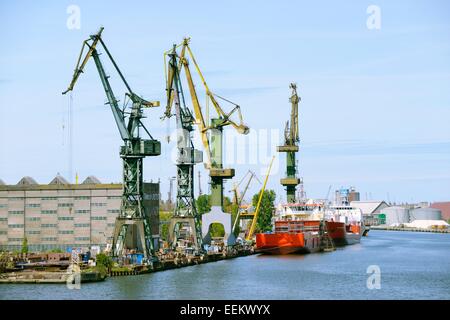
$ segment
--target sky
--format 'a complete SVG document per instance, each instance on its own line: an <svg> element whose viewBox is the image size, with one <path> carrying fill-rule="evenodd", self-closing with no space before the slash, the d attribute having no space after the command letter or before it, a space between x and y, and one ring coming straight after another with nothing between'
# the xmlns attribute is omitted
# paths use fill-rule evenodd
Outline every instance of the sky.
<svg viewBox="0 0 450 320"><path fill-rule="evenodd" d="M0 53L0 179L9 184L15 184L24 176L32 176L40 183L49 183L58 172L74 183L76 171L81 182L89 175L95 175L103 182L121 181L122 165L118 154L121 140L110 109L104 105L106 98L93 61L89 61L73 92L72 158L69 162L69 96L60 95L69 84L82 42L103 26L103 39L134 91L149 100L161 100L161 107L147 110L144 122L151 134L162 142L162 156L147 158L144 163L144 180L161 182L162 199L166 199L169 188L168 178L176 174L173 158L174 142L167 144L165 138L175 127L174 121L160 120L165 108L165 86L163 52L186 37L191 37L191 47L212 91L240 105L245 122L252 130L246 137L235 134L232 127L225 128L225 166L237 169L235 179L226 183L225 195L251 169L263 180L271 157L277 157L266 187L276 190L278 201L286 198L279 180L285 173L285 155L276 154L276 145L281 144L284 126L290 115L289 83L296 82L301 100L299 107L300 145L298 168L308 197L325 198L329 189L353 186L361 193L361 199L406 202L450 200L450 5L448 1L189 1L121 1L0 1L0 35L3 44ZM116 95L122 102L125 91L106 56L101 55ZM201 164L195 168L202 173L201 185L204 193L208 191L207 173ZM253 182L249 195L257 192L261 185ZM79 9L79 19L74 22L73 6ZM199 100L205 108L205 97L201 91ZM203 147L195 135L195 145L199 150ZM371 6L378 8L379 16L375 16ZM223 108L229 111L232 106L224 104ZM203 91L199 81L196 90Z"/></svg>

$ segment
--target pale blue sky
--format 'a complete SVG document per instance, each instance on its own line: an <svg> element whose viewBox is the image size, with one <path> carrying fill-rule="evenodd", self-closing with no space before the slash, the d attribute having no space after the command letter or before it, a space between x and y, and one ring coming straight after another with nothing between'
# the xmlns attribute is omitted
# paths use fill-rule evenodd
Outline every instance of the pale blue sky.
<svg viewBox="0 0 450 320"><path fill-rule="evenodd" d="M300 104L300 137L299 165L308 197L325 197L329 185L336 187L354 185L361 193L362 198L385 199L400 201L427 201L450 200L450 4L446 1L281 1L215 1L127 2L97 1L1 1L0 6L0 35L3 43L0 55L0 176L6 183L16 183L22 176L29 175L42 183L48 183L57 172L68 175L67 129L64 133L61 125L67 122L67 98L60 93L69 83L82 41L103 25L105 41L135 92L151 100L160 100L164 108L165 90L162 53L185 36L192 37L191 46L212 90L240 104L246 122L254 131L282 129L289 116L289 82L297 82L302 100ZM83 179L92 173L105 182L121 180L121 167L118 151L121 141L110 110L103 104L105 97L94 63L90 61L74 92L74 147L73 167ZM175 175L175 166L169 163L172 145L163 144L163 156L145 160L145 180L161 178L164 199L168 189L167 177ZM163 141L168 126L160 120L163 108L147 111L146 125L155 137ZM370 30L366 27L367 7L373 3L381 8L381 30ZM81 8L81 30L68 30L66 8L73 3ZM284 197L284 192L278 182L284 170L280 170L270 178L268 186ZM250 168L259 172L259 165L235 165L238 180ZM115 85L116 96L123 100L123 87ZM203 191L207 190L206 173L203 173ZM106 68L114 78L113 70L106 62Z"/></svg>

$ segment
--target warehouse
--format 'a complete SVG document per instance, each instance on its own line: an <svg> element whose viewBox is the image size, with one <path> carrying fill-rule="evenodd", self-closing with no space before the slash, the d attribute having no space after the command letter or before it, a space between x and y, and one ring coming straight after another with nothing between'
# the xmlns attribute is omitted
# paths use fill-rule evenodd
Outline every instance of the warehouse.
<svg viewBox="0 0 450 320"><path fill-rule="evenodd" d="M115 220L120 211L122 188L122 184L102 184L95 176L89 176L80 184L71 184L58 174L49 184L38 184L32 177L24 177L15 185L0 184L0 250L21 250L24 237L26 237L30 251L43 251L55 249L68 250L66 248L99 246L103 249L109 243L111 243ZM153 234L159 234L159 183L144 183L144 190L146 194L144 205L151 217Z"/></svg>

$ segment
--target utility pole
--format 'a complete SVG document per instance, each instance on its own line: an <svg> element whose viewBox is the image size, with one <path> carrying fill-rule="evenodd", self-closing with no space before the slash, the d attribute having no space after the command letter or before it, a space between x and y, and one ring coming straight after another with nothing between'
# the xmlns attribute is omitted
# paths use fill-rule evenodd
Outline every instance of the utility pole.
<svg viewBox="0 0 450 320"><path fill-rule="evenodd" d="M169 177L169 182L170 186L168 194L168 203L171 204L173 203L172 198L173 200L173 181L177 180L176 179L176 177Z"/></svg>
<svg viewBox="0 0 450 320"><path fill-rule="evenodd" d="M203 195L202 194L201 183L201 173L202 172L198 171L198 182L199 192L199 196Z"/></svg>

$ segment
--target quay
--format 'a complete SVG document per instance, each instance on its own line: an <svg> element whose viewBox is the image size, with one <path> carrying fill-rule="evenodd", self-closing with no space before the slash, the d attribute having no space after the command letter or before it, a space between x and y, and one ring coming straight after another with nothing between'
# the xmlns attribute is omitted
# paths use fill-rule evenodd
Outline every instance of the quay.
<svg viewBox="0 0 450 320"><path fill-rule="evenodd" d="M196 256L192 255L177 254L171 251L169 254L161 255L159 260L153 263L153 268L148 265L132 264L115 267L111 268L105 273L90 269L80 269L80 283L104 281L107 277L128 276L146 274L207 263L251 255L256 253L252 247L242 247L237 249L233 247L229 250L221 252L214 252ZM64 269L60 264L60 268L55 268L54 264L48 263L44 265L29 264L24 270L16 270L0 273L0 283L17 283L40 284L64 284L73 281L77 273L71 271L67 263Z"/></svg>
<svg viewBox="0 0 450 320"><path fill-rule="evenodd" d="M371 231L372 230L377 230L396 231L402 231L417 232L446 233L450 233L450 229L437 229L421 228L401 227L382 226L378 225L379 226L373 226L374 225L370 226Z"/></svg>

